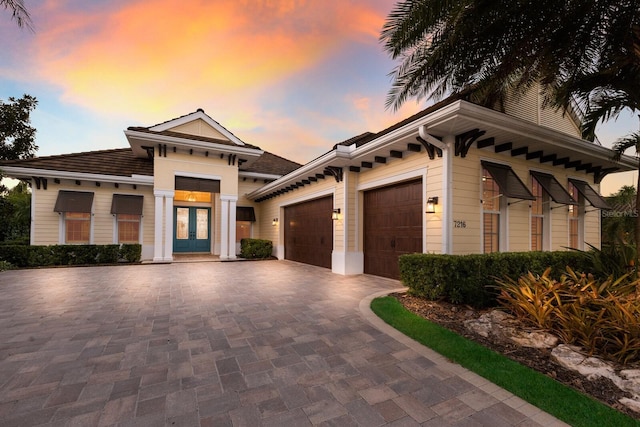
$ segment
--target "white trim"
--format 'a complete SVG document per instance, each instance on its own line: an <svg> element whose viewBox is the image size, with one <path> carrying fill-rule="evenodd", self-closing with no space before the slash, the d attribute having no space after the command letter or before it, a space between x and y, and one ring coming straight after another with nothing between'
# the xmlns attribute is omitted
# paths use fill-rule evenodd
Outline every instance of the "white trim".
<svg viewBox="0 0 640 427"><path fill-rule="evenodd" d="M247 178L268 179L274 179L272 180L278 179L282 177L282 175L270 174L263 173L249 172L244 172L240 170L239 169L238 175L239 177L243 178Z"/></svg>
<svg viewBox="0 0 640 427"><path fill-rule="evenodd" d="M117 183L145 185L153 185L155 177L151 176L140 175L122 176L72 172L53 170L7 166L2 168L6 175L16 177L27 177L40 176L50 178L54 178L87 181L96 181Z"/></svg>
<svg viewBox="0 0 640 427"><path fill-rule="evenodd" d="M294 199L290 199L282 202L276 206L281 209L285 207L289 206L303 202L324 197L329 195L333 196L335 201L335 188L331 188L311 193L309 193L303 196L298 197ZM282 214L278 217L281 218ZM282 209L280 213L283 213Z"/></svg>
<svg viewBox="0 0 640 427"><path fill-rule="evenodd" d="M201 110L197 110L197 111L181 117L150 127L149 130L156 131L163 131L192 122L198 119L204 120L207 124L216 130L232 142L243 147L245 143Z"/></svg>
<svg viewBox="0 0 640 427"><path fill-rule="evenodd" d="M228 232L229 238L229 259L236 259L236 210L237 196L235 200L229 200L229 228Z"/></svg>
<svg viewBox="0 0 640 427"><path fill-rule="evenodd" d="M364 191L377 188L378 187L384 187L392 184L396 184L405 181L418 177L425 177L427 173L428 167L422 167L394 175L389 176L375 180L358 184L356 188L357 191Z"/></svg>
<svg viewBox="0 0 640 427"><path fill-rule="evenodd" d="M33 184L33 180L31 180L32 187L31 196L31 200L30 211L31 215L30 222L30 245L35 245L35 228L36 210L35 205L36 207L36 199L35 195L37 191L32 188L34 188Z"/></svg>
<svg viewBox="0 0 640 427"><path fill-rule="evenodd" d="M220 242L221 247L220 254L220 259L229 259L229 198L221 196L220 198L221 202L221 219ZM234 246L235 248L235 241Z"/></svg>
<svg viewBox="0 0 640 427"><path fill-rule="evenodd" d="M220 200L231 201L237 202L238 200L238 196L234 195L222 194L220 194Z"/></svg>
<svg viewBox="0 0 640 427"><path fill-rule="evenodd" d="M155 190L154 193L155 200L154 217L154 245L153 262L161 262L164 260L163 253L163 247L162 243L163 232L162 225L164 209L163 199L167 191Z"/></svg>
<svg viewBox="0 0 640 427"><path fill-rule="evenodd" d="M174 177L186 177L203 179L212 180L216 180L221 181L222 179L223 178L219 175L215 175L199 173L184 171L175 171L174 173Z"/></svg>
<svg viewBox="0 0 640 427"><path fill-rule="evenodd" d="M154 192L153 193L155 197L172 197L172 199L175 195L175 191L173 190L154 190Z"/></svg>
<svg viewBox="0 0 640 427"><path fill-rule="evenodd" d="M169 262L173 260L173 246L174 224L173 225L174 217L174 209L173 196L165 196L165 230L164 255L163 260Z"/></svg>
<svg viewBox="0 0 640 427"><path fill-rule="evenodd" d="M185 134L185 137L170 136L140 131L126 130L125 135L129 138L163 144L170 144L177 147L200 149L204 151L215 152L222 152L236 154L243 154L247 156L260 157L265 151L255 148L251 148L239 145L220 144L208 141L201 141L189 138L189 135Z"/></svg>

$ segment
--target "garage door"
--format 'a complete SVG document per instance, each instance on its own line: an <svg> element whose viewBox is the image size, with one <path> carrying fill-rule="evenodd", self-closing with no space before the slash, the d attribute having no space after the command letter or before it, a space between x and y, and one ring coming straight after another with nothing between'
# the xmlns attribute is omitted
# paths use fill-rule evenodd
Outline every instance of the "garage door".
<svg viewBox="0 0 640 427"><path fill-rule="evenodd" d="M423 245L422 241L423 209L422 180L417 180L368 191L364 193L364 271L369 274L398 279L399 275L398 259L399 255L418 252L422 252Z"/></svg>
<svg viewBox="0 0 640 427"><path fill-rule="evenodd" d="M284 238L285 242L285 258L291 260L328 268L331 268L331 258L333 247L333 222L331 218L333 207L333 197L331 196L286 207L284 212L285 220Z"/></svg>

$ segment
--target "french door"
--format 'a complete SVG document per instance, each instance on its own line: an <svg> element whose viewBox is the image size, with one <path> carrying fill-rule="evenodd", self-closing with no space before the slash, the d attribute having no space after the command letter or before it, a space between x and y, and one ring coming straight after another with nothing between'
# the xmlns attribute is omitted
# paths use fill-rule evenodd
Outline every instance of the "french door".
<svg viewBox="0 0 640 427"><path fill-rule="evenodd" d="M174 235L173 252L210 252L211 248L211 229L210 225L211 209L200 207L174 207Z"/></svg>

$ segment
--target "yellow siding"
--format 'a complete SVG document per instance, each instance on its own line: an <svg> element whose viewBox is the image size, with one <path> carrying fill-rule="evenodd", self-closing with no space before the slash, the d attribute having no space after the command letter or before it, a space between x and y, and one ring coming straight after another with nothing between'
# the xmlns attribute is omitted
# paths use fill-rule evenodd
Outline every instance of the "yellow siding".
<svg viewBox="0 0 640 427"><path fill-rule="evenodd" d="M128 194L144 196L143 213L143 245L153 245L154 231L154 202L153 191L150 186L138 186L137 191L129 184L122 184L118 189L111 183L101 183L100 187L95 186L95 182L82 181L82 185L78 186L75 181L63 180L59 184L49 181L47 190L34 190L35 210L33 244L38 245L58 244L61 240L60 231L60 215L53 211L57 198L59 190L94 192L94 197L92 210L93 244L112 244L118 242L114 239L115 221L110 212L113 194Z"/></svg>
<svg viewBox="0 0 640 427"><path fill-rule="evenodd" d="M227 159L191 155L184 153L175 153L169 152L166 157L157 156L154 160L154 183L155 189L162 190L174 190L175 186L175 177L176 173L185 172L198 174L219 176L221 179L221 194L230 195L238 194L238 166L228 165Z"/></svg>
<svg viewBox="0 0 640 427"><path fill-rule="evenodd" d="M481 176L481 165L477 150L470 150L465 159L458 156L453 158L453 213L452 220L465 226L454 227L452 233L453 242L452 246L454 254L461 254L478 253L481 249L481 223L482 213L480 180Z"/></svg>
<svg viewBox="0 0 640 427"><path fill-rule="evenodd" d="M193 135L201 136L229 141L229 139L223 135L217 130L212 127L203 120L201 119L197 119L185 124L174 127L168 130L176 132Z"/></svg>
<svg viewBox="0 0 640 427"><path fill-rule="evenodd" d="M519 97L509 97L505 102L504 108L506 114L537 124L539 123L538 110L539 101L538 99L539 85L535 85L531 90Z"/></svg>
<svg viewBox="0 0 640 427"><path fill-rule="evenodd" d="M357 235L356 233L358 221L358 212L357 208L358 198L357 186L358 182L358 173L345 171L346 181L346 193L348 198L345 205L349 214L347 222L347 230L348 234L347 239L347 246L346 250L350 252L358 251L357 240Z"/></svg>
<svg viewBox="0 0 640 427"><path fill-rule="evenodd" d="M256 222L252 226L252 236L257 239L261 235L260 218L264 213L259 205L253 201L249 200L245 195L248 194L264 185L265 185L263 180L258 180L254 183L252 178L246 178L244 182L242 178L239 181L238 197L237 206L248 206L253 207L256 215ZM272 218L268 220L271 221Z"/></svg>

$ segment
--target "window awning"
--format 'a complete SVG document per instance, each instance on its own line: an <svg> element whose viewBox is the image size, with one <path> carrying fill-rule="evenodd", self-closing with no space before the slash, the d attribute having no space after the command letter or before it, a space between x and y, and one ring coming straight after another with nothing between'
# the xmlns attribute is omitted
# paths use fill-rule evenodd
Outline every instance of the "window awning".
<svg viewBox="0 0 640 427"><path fill-rule="evenodd" d="M611 208L607 203L587 182L575 179L568 179L576 188L581 195L594 207L598 209L605 209L609 210Z"/></svg>
<svg viewBox="0 0 640 427"><path fill-rule="evenodd" d="M83 192L60 190L54 208L54 212L65 212L91 213L92 205L94 194L93 192Z"/></svg>
<svg viewBox="0 0 640 427"><path fill-rule="evenodd" d="M530 191L509 166L485 161L481 161L482 166L489 172L497 184L503 195L509 198L514 198L528 200L535 200L535 198Z"/></svg>
<svg viewBox="0 0 640 427"><path fill-rule="evenodd" d="M142 215L143 207L143 196L133 195L114 194L112 200L111 210L111 214L119 214L138 215Z"/></svg>
<svg viewBox="0 0 640 427"><path fill-rule="evenodd" d="M553 175L541 172L534 171L530 171L531 174L551 198L556 203L568 205L576 205L577 203L565 189L556 179Z"/></svg>
<svg viewBox="0 0 640 427"><path fill-rule="evenodd" d="M175 176L175 190L194 191L214 193L220 193L220 180L211 180L198 178Z"/></svg>
<svg viewBox="0 0 640 427"><path fill-rule="evenodd" d="M249 221L254 222L256 221L255 212L253 207L236 207L236 221Z"/></svg>

